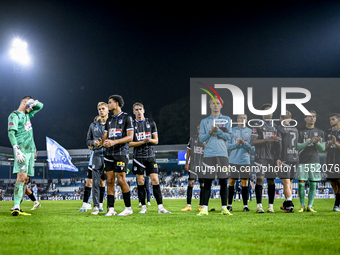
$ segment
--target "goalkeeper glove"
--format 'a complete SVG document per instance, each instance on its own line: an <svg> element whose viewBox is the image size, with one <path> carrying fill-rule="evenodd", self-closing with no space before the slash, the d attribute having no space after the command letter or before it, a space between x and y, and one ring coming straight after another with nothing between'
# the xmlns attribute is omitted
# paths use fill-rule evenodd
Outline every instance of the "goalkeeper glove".
<svg viewBox="0 0 340 255"><path fill-rule="evenodd" d="M24 153L22 153L18 145L14 145L13 148L15 152L16 155L16 159L18 163L22 163L25 162L25 157L26 157Z"/></svg>
<svg viewBox="0 0 340 255"><path fill-rule="evenodd" d="M27 103L27 106L33 110L33 106L34 107L40 102L37 100L29 99Z"/></svg>

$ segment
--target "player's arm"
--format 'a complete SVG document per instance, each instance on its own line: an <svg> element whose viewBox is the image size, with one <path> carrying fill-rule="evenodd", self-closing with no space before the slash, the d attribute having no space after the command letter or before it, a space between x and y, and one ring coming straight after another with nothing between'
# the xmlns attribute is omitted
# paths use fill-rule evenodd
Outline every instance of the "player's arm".
<svg viewBox="0 0 340 255"><path fill-rule="evenodd" d="M252 135L251 138L251 143L249 143L253 146L259 145L262 144L269 142L277 142L281 139L280 138L276 136L271 136L273 137L263 139L259 139L258 136L254 135Z"/></svg>
<svg viewBox="0 0 340 255"><path fill-rule="evenodd" d="M322 136L317 137L316 143L315 144L316 148L320 151L325 151L326 145L325 147L325 142L323 142L324 140L324 136L322 132Z"/></svg>
<svg viewBox="0 0 340 255"><path fill-rule="evenodd" d="M32 117L43 108L43 103L42 103L37 100L29 99L31 100L28 100L26 104L31 106L29 107L32 107L32 111L29 112L29 116Z"/></svg>
<svg viewBox="0 0 340 255"><path fill-rule="evenodd" d="M147 143L150 143L154 145L158 144L158 134L152 134L153 138L152 139L149 137L141 141L133 141L129 143L129 147L137 147Z"/></svg>
<svg viewBox="0 0 340 255"><path fill-rule="evenodd" d="M200 128L199 137L200 142L202 143L209 139L211 136L211 135L207 129L206 125L205 124L204 120L202 120L200 124Z"/></svg>
<svg viewBox="0 0 340 255"><path fill-rule="evenodd" d="M93 125L91 122L91 126L90 124L87 134L86 143L88 147L92 147L95 146L94 143L93 135L92 131L92 127Z"/></svg>
<svg viewBox="0 0 340 255"><path fill-rule="evenodd" d="M18 129L18 115L14 113L13 113L9 116L8 121L8 136L11 144L14 150L16 157L16 161L20 163L23 163L25 160L25 155L20 149L18 145L17 140L15 136Z"/></svg>
<svg viewBox="0 0 340 255"><path fill-rule="evenodd" d="M217 135L226 141L230 141L232 137L231 126L231 121L229 117L228 117L227 121L228 120L227 124L228 122L228 127L222 127L217 129L217 131L215 131L216 136Z"/></svg>
<svg viewBox="0 0 340 255"><path fill-rule="evenodd" d="M185 169L188 173L190 169L189 163L189 159L191 155L191 149L189 148L187 149L186 160Z"/></svg>
<svg viewBox="0 0 340 255"><path fill-rule="evenodd" d="M326 142L325 145L325 149L327 149L332 145L334 144L337 145L336 141L336 137L333 135L332 134L332 139L331 140Z"/></svg>
<svg viewBox="0 0 340 255"><path fill-rule="evenodd" d="M106 140L103 142L103 146L107 148L110 147L115 146L113 145L120 144L129 143L133 141L134 131L133 125L132 122L132 118L130 117L128 117L125 125L126 131L126 136L119 139L113 140ZM107 134L107 130L109 129L106 129L106 136ZM104 134L105 136L105 133Z"/></svg>

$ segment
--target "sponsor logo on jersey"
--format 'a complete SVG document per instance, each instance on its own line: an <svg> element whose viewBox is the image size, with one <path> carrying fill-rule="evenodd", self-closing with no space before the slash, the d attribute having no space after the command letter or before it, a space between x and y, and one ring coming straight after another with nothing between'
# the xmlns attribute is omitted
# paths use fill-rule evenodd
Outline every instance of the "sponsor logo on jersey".
<svg viewBox="0 0 340 255"><path fill-rule="evenodd" d="M140 132L136 134L137 138L138 141L143 140L149 137L151 137L151 133L149 132Z"/></svg>
<svg viewBox="0 0 340 255"><path fill-rule="evenodd" d="M124 167L125 166L125 162L119 161L118 163L117 161L117 166Z"/></svg>
<svg viewBox="0 0 340 255"><path fill-rule="evenodd" d="M114 137L121 136L122 134L122 130L120 129L112 128L114 129L109 129L109 138Z"/></svg>
<svg viewBox="0 0 340 255"><path fill-rule="evenodd" d="M195 146L194 147L194 153L197 154L203 154L204 152L204 151L203 147Z"/></svg>
<svg viewBox="0 0 340 255"><path fill-rule="evenodd" d="M123 122L123 120L121 118L118 122L118 124L122 124Z"/></svg>
<svg viewBox="0 0 340 255"><path fill-rule="evenodd" d="M25 130L28 131L32 129L32 126L30 121L26 122L25 126Z"/></svg>
<svg viewBox="0 0 340 255"><path fill-rule="evenodd" d="M304 132L304 138L307 139L308 137L308 136L307 132Z"/></svg>
<svg viewBox="0 0 340 255"><path fill-rule="evenodd" d="M275 133L271 132L263 132L263 137L265 138L269 138L275 136Z"/></svg>

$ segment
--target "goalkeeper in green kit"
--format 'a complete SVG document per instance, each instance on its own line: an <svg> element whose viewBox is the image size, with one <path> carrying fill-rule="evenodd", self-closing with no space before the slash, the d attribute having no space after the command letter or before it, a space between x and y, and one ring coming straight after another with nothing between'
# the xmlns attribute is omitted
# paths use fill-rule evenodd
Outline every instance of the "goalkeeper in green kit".
<svg viewBox="0 0 340 255"><path fill-rule="evenodd" d="M25 190L25 181L27 177L34 176L34 153L36 149L33 137L33 131L30 119L36 113L43 108L43 104L29 96L24 96L21 100L19 108L8 116L8 136L12 146L13 146L15 159L14 163L13 174L17 175L14 191L14 205L12 213L12 216L25 215L31 215L20 210L20 203Z"/></svg>

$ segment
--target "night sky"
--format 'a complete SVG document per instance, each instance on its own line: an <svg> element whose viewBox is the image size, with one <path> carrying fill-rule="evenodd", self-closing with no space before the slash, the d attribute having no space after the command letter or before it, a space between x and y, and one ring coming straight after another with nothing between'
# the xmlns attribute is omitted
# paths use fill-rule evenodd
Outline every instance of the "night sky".
<svg viewBox="0 0 340 255"><path fill-rule="evenodd" d="M338 77L340 68L340 5L335 1L308 1L308 5L300 1L277 1L273 4L247 4L242 2L235 6L200 4L185 7L184 3L164 2L155 5L140 3L136 5L114 1L1 1L0 6L0 115L1 119L0 146L10 146L7 134L7 119L9 114L18 108L21 97L28 94L44 103L44 108L32 120L37 150L46 150L45 137L50 137L68 149L86 148L86 133L91 122L97 114L96 106L99 101L107 101L111 94L121 94L125 101L124 111L132 115L132 104L138 100L146 106L146 116L158 121L162 117L175 118L179 108L190 95L190 77ZM20 73L14 71L14 63L9 57L10 44L15 36L25 40L32 59L32 66L23 67ZM186 143L189 137L188 131L182 138L172 139L172 143ZM163 126L159 131L162 145L162 133L171 132L170 128ZM189 109L182 110L189 115Z"/></svg>

